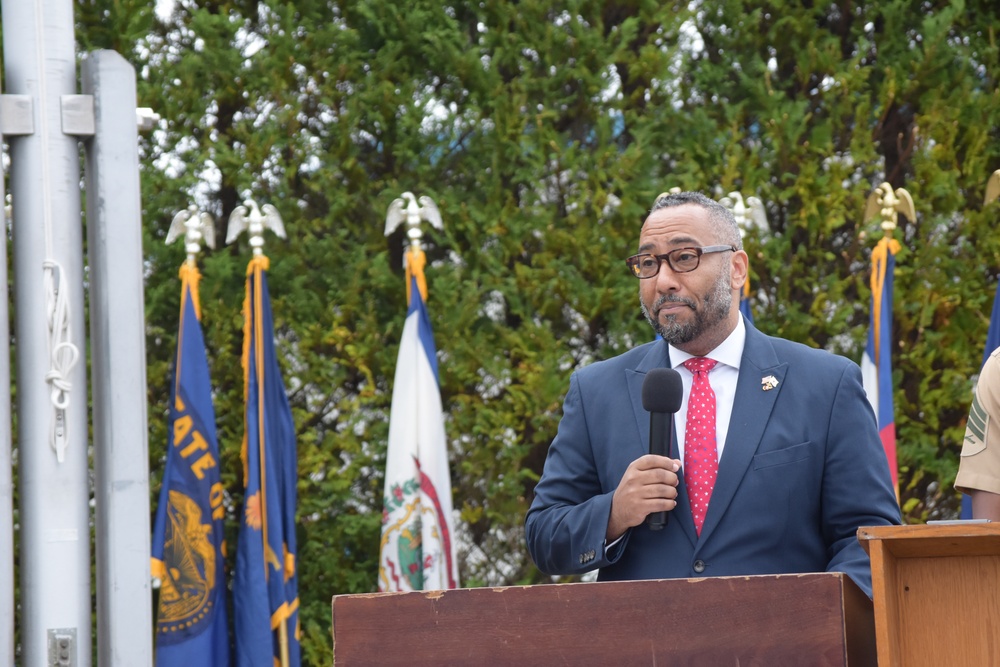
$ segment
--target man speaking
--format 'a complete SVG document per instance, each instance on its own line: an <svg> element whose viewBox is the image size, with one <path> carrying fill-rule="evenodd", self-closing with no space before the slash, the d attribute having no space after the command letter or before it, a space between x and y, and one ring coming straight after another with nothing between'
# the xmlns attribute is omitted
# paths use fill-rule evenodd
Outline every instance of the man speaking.
<svg viewBox="0 0 1000 667"><path fill-rule="evenodd" d="M863 390L859 366L844 358L759 332L739 314L739 297L749 267L737 224L729 210L701 194L681 193L659 197L641 229L637 253L625 261L638 282L642 311L661 338L573 373L556 437L552 442L525 524L528 550L537 566L546 574L575 575L599 568L599 580L674 578L836 571L846 573L871 597L870 562L855 536L860 526L900 524L900 513L873 412ZM666 368L677 370L682 385L668 457L649 453L650 413L643 406L644 379L649 371ZM647 515L666 512L666 523L647 524Z"/></svg>

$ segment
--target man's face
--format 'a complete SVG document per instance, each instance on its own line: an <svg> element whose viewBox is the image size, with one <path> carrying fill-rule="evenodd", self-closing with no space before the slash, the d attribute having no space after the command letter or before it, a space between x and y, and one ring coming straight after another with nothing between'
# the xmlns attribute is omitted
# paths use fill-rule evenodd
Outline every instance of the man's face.
<svg viewBox="0 0 1000 667"><path fill-rule="evenodd" d="M746 255L741 251L704 254L697 269L683 273L674 272L664 260L656 277L640 280L640 303L644 314L657 333L674 346L696 355L706 354L723 341L735 327L738 309L734 307L734 289L742 286L746 273ZM657 210L648 217L640 234L639 253L664 254L677 248L706 246L722 244L708 218L708 211L698 205L683 205Z"/></svg>

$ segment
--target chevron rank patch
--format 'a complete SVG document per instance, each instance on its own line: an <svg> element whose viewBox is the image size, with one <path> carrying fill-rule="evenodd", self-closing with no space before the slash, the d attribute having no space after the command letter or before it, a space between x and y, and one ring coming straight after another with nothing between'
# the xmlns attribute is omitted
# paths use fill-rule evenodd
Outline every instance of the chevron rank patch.
<svg viewBox="0 0 1000 667"><path fill-rule="evenodd" d="M974 451L980 450L985 446L987 433L989 426L989 414L983 407L979 399L978 392L975 393L970 410L965 436L965 446L973 446Z"/></svg>

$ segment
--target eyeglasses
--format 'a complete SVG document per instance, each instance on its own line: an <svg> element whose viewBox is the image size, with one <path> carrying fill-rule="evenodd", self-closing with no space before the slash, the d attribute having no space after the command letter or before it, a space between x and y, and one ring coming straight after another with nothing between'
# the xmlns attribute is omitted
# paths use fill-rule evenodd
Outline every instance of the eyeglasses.
<svg viewBox="0 0 1000 667"><path fill-rule="evenodd" d="M653 278L658 275L661 266L661 262L666 261L671 270L677 273L684 273L694 271L700 264L701 255L705 254L737 250L736 246L724 245L715 245L703 247L687 247L675 249L665 254L638 254L625 259L626 263L634 276L641 279Z"/></svg>

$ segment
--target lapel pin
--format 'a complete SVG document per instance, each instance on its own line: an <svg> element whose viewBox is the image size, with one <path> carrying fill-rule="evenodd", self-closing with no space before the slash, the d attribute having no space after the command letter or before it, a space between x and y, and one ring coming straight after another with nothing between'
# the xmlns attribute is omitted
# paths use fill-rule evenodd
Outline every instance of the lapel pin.
<svg viewBox="0 0 1000 667"><path fill-rule="evenodd" d="M770 376L763 377L761 381L762 383L762 391L768 391L778 386L779 382L773 375L768 375Z"/></svg>

